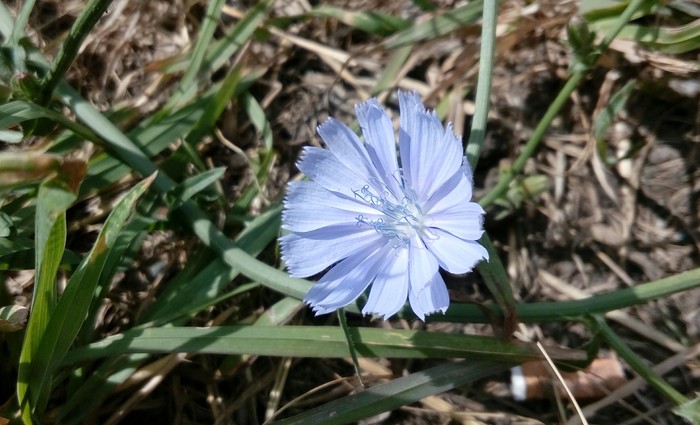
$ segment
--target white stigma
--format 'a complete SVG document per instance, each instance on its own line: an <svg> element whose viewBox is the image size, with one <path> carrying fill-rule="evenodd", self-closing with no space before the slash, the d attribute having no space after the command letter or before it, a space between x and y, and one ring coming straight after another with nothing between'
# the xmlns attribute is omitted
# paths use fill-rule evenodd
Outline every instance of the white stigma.
<svg viewBox="0 0 700 425"><path fill-rule="evenodd" d="M365 225L371 226L381 235L385 237L395 249L409 244L412 238L417 235L431 240L431 232L425 225L422 210L415 200L415 194L411 189L403 185L400 201L387 187L383 195L375 195L370 191L370 187L366 185L360 190L353 190L356 198L361 199L380 212L383 217L371 220L361 214L356 217L358 226Z"/></svg>

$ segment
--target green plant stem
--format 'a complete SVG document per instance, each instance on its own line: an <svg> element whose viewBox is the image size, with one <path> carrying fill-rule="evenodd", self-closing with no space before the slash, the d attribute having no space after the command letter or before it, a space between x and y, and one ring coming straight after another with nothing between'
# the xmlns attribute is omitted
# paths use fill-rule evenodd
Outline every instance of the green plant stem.
<svg viewBox="0 0 700 425"><path fill-rule="evenodd" d="M585 68L573 73L547 110L520 154L510 169L503 174L494 188L489 191L480 201L481 206L487 206L503 195L517 175L523 170L527 161L535 152L552 122L566 103L573 92L588 72ZM604 38L597 49L598 54L606 49L632 17L634 13L650 0L633 0L619 17L614 27Z"/></svg>
<svg viewBox="0 0 700 425"><path fill-rule="evenodd" d="M545 321L579 320L584 317L591 314L602 314L611 311L643 303L673 294L700 287L700 267L692 270L662 279L628 288L579 300L550 302L517 304L517 311L519 320L524 323L531 323ZM488 319L482 310L473 304L452 304L445 314L429 316L428 321L440 321L470 323L487 323ZM492 311L497 312L496 307L490 307Z"/></svg>
<svg viewBox="0 0 700 425"><path fill-rule="evenodd" d="M77 55L81 45L88 34L94 27L110 5L113 0L90 0L72 27L67 38L63 44L51 68L46 75L41 81L36 101L41 105L45 105L50 99L54 90L65 74Z"/></svg>
<svg viewBox="0 0 700 425"><path fill-rule="evenodd" d="M604 318L598 314L594 316L598 330L608 343L625 361L632 369L665 397L678 405L689 402L687 398L668 384L663 378L650 368L647 365L644 360L631 350L624 342L607 324Z"/></svg>
<svg viewBox="0 0 700 425"><path fill-rule="evenodd" d="M576 71L570 78L549 107L535 129L532 135L524 147L522 151L509 170L504 172L495 187L488 192L479 202L484 207L488 206L505 193L513 180L524 168L527 161L534 153L551 123L566 103L575 89L584 77L586 73L585 71Z"/></svg>
<svg viewBox="0 0 700 425"><path fill-rule="evenodd" d="M484 1L482 20L482 37L480 51L480 60L475 102L475 110L466 151L466 156L473 171L476 167L481 149L484 141L489 107L489 101L492 82L494 55L495 50L496 28L498 5L498 0Z"/></svg>

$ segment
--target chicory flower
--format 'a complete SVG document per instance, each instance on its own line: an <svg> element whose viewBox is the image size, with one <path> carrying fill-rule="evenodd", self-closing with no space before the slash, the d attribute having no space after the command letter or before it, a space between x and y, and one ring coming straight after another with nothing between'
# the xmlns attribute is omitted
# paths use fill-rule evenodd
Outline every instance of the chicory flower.
<svg viewBox="0 0 700 425"><path fill-rule="evenodd" d="M454 274L468 273L478 261L489 258L486 249L475 241L481 237L484 209L472 201L472 173L462 153L462 144L449 125L445 129L434 111L427 111L415 92L399 92L400 119L398 156L394 129L388 115L374 98L355 106L364 142L347 126L331 118L318 127L318 133L328 148L306 147L297 167L311 180L290 183L284 206L282 227L290 232L280 239L283 258L292 277L309 277L330 268L311 289L304 299L318 315L331 312L351 303L371 285L363 313L388 317L399 311L408 299L415 314L423 320L427 314L447 311L450 296L438 268Z"/></svg>

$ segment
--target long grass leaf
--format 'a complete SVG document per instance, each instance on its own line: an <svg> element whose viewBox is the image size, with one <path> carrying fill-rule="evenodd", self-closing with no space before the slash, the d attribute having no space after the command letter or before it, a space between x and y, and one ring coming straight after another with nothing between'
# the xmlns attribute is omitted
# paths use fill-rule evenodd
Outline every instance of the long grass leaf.
<svg viewBox="0 0 700 425"><path fill-rule="evenodd" d="M198 33L197 40L190 56L188 66L186 71L173 95L164 109L170 109L176 105L178 105L187 94L196 92L197 83L197 78L207 74L210 70L204 70L205 72L201 69L207 49L210 45L214 35L225 0L209 0L200 30Z"/></svg>
<svg viewBox="0 0 700 425"><path fill-rule="evenodd" d="M5 129L27 120L44 117L45 115L42 110L36 107L32 104L28 102L20 100L16 100L0 105L0 128Z"/></svg>
<svg viewBox="0 0 700 425"><path fill-rule="evenodd" d="M72 26L66 39L62 45L51 67L46 75L42 80L37 95L38 103L44 105L49 101L54 90L61 80L76 57L83 42L89 33L94 27L112 2L112 0L89 0Z"/></svg>
<svg viewBox="0 0 700 425"><path fill-rule="evenodd" d="M348 357L347 341L343 330L337 327L309 326L223 326L210 328L170 327L131 330L73 350L65 358L65 365L106 356L133 353L176 353L249 354L275 356L315 357L319 358ZM366 357L407 358L484 358L508 361L522 361L540 357L539 350L532 344L506 341L491 337L404 330L367 328L350 328L357 354ZM554 359L571 361L585 360L585 352L552 347L547 350Z"/></svg>
<svg viewBox="0 0 700 425"><path fill-rule="evenodd" d="M509 369L514 363L483 360L472 360L454 363L447 363L388 382L309 410L299 415L272 423L276 425L297 425L312 424L339 425L353 423L365 418L398 408L418 401L429 396L439 394L480 379Z"/></svg>
<svg viewBox="0 0 700 425"><path fill-rule="evenodd" d="M203 66L209 70L217 70L237 52L250 38L253 34L255 30L263 21L267 15L269 9L274 4L275 0L263 0L256 4L237 24L232 31L212 45L205 59Z"/></svg>
<svg viewBox="0 0 700 425"><path fill-rule="evenodd" d="M53 370L60 362L72 344L86 316L91 303L109 251L133 209L136 202L151 184L155 176L151 176L134 186L114 208L104 225L91 251L73 275L55 308L50 318L34 359L30 381L33 387L32 401L36 409L35 413L40 413L51 389L49 383Z"/></svg>
<svg viewBox="0 0 700 425"><path fill-rule="evenodd" d="M450 33L455 30L473 23L477 21L482 16L483 0L477 0L434 17L426 21L408 28L383 41L384 46L388 49L393 49L410 44L415 44L422 41L439 37Z"/></svg>
<svg viewBox="0 0 700 425"><path fill-rule="evenodd" d="M35 273L34 293L31 308L31 313L21 352L17 389L23 420L27 423L31 423L38 392L31 377L41 341L44 335L56 301L56 289L55 284L56 274L65 248L66 234L66 219L65 212L76 198L75 188L66 185L58 176L41 184L38 192L35 225Z"/></svg>
<svg viewBox="0 0 700 425"><path fill-rule="evenodd" d="M332 18L340 21L349 26L365 32L371 34L382 36L386 36L409 27L410 23L405 20L392 15L376 11L351 11L329 6L320 6L311 10L308 14L314 16L323 16Z"/></svg>

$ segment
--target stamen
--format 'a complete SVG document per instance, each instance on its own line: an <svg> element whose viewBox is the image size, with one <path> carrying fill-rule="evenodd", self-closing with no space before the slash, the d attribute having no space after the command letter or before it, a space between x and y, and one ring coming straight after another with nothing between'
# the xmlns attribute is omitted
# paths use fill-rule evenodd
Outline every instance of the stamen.
<svg viewBox="0 0 700 425"><path fill-rule="evenodd" d="M394 195L387 186L383 194L378 196L372 193L368 184L359 190L353 190L355 197L362 200L380 212L382 217L372 220L361 214L356 217L358 226L367 225L371 226L381 235L388 239L392 247L397 248L407 245L415 234L430 237L429 229L424 227L422 211L415 201L415 193L408 185L401 175L401 182L399 186L403 192L401 197ZM393 201L400 198L400 203Z"/></svg>

